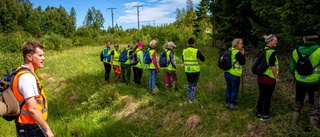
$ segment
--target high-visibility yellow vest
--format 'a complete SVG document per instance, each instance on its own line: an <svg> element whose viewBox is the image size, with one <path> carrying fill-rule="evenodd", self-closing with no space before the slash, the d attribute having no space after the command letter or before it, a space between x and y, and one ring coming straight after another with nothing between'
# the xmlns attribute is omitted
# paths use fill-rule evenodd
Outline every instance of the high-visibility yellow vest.
<svg viewBox="0 0 320 137"><path fill-rule="evenodd" d="M192 47L188 47L188 48L183 50L183 55L185 70L186 73L191 73L200 72L200 68L199 63L197 57L197 55L198 49Z"/></svg>
<svg viewBox="0 0 320 137"><path fill-rule="evenodd" d="M113 59L113 65L118 66L120 66L119 57L120 55L118 51L114 50L112 51L114 52Z"/></svg>
<svg viewBox="0 0 320 137"><path fill-rule="evenodd" d="M312 53L309 57L309 59L312 65L315 69L313 70L313 74L307 76L299 75L297 71L295 69L295 71L294 75L296 80L304 83L317 83L319 81L320 77L320 65L318 65L320 62L320 48L317 49L317 50ZM294 50L292 55L295 62L296 63L298 61L299 57L296 50Z"/></svg>
<svg viewBox="0 0 320 137"><path fill-rule="evenodd" d="M140 59L141 55L143 55L143 52L138 48L136 49L137 57L139 61L134 67L142 69L144 69L141 63L141 61L144 61Z"/></svg>
<svg viewBox="0 0 320 137"><path fill-rule="evenodd" d="M149 49L149 53L151 53L149 55L151 59L152 60L150 64L148 64L148 69L155 69L155 66L152 59L152 55L154 54L155 50L156 49Z"/></svg>
<svg viewBox="0 0 320 137"><path fill-rule="evenodd" d="M268 48L270 47L265 47L266 51L266 59L268 66L269 66L269 60L272 53L276 51L273 49ZM271 78L275 79L275 77L272 72L270 68L271 67L268 67L264 73L264 75L266 75L270 77ZM276 68L276 72L278 75L279 69L279 64L277 56L275 57L276 59L275 64Z"/></svg>
<svg viewBox="0 0 320 137"><path fill-rule="evenodd" d="M236 59L236 55L239 51L240 53L240 50L233 48L231 48L231 57L232 65L233 65L231 69L226 71L227 72L228 72L233 75L236 76L240 77L242 74L242 67L238 61Z"/></svg>
<svg viewBox="0 0 320 137"><path fill-rule="evenodd" d="M104 51L107 50L109 51L107 52L109 56L111 52L110 48L104 48L102 52L103 52L103 56L106 56ZM108 58L104 58L103 61L103 62L108 63L109 63L111 62L106 59Z"/></svg>

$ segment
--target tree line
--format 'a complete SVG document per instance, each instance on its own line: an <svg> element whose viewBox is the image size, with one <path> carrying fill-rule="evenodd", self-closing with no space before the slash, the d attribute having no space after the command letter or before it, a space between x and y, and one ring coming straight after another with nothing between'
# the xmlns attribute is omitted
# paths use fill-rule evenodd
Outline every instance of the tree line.
<svg viewBox="0 0 320 137"><path fill-rule="evenodd" d="M47 7L44 9L40 6L34 8L32 3L28 0L1 0L0 5L0 43L4 45L10 45L9 49L15 47L12 43L17 44L29 39L36 39L43 43L47 43L52 49L59 50L67 47L87 45L100 45L107 39L111 40L115 43L135 43L140 40L146 43L152 39L157 39L160 43L164 43L168 41L173 41L178 44L185 44L187 37L195 37L198 44L205 45L213 45L213 41L224 44L229 43L236 37L244 39L245 47L248 49L260 48L265 46L262 36L269 34L276 34L279 38L279 51L286 53L292 50L302 43L301 35L304 30L312 28L318 30L320 25L320 8L320 1L310 0L294 0L290 1L280 0L276 1L272 0L258 1L260 0L201 0L197 6L194 5L192 0L186 0L186 7L181 9L176 9L176 22L169 24L164 24L157 26L142 26L140 30L134 29L135 28L123 30L121 25L116 24L114 28L103 26L105 19L99 10L97 10L93 7L89 8L83 24L76 28L76 12L73 7L68 13L62 5L58 7ZM12 36L16 37L14 40Z"/></svg>

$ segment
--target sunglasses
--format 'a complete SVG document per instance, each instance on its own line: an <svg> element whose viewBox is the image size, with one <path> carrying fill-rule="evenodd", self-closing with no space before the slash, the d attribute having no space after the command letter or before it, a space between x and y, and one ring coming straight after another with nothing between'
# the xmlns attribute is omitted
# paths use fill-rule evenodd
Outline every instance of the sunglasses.
<svg viewBox="0 0 320 137"><path fill-rule="evenodd" d="M115 46L113 47L118 48L120 46Z"/></svg>

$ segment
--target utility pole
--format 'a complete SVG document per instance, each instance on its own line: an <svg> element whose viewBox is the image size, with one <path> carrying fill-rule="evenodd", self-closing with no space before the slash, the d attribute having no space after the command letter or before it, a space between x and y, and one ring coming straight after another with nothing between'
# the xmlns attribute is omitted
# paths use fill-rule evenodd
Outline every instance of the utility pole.
<svg viewBox="0 0 320 137"><path fill-rule="evenodd" d="M107 10L111 10L111 14L112 22L112 28L114 28L114 15L113 10L117 8L107 8Z"/></svg>
<svg viewBox="0 0 320 137"><path fill-rule="evenodd" d="M152 20L153 24L154 27L155 25L155 20Z"/></svg>
<svg viewBox="0 0 320 137"><path fill-rule="evenodd" d="M138 26L138 31L140 28L139 15L139 8L144 6L140 6L138 5L136 6L132 6L137 8L137 12Z"/></svg>

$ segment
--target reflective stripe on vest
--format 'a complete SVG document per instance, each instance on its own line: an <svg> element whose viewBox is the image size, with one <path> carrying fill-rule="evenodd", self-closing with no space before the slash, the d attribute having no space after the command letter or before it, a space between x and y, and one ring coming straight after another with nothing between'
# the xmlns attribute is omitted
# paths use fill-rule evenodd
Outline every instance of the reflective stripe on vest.
<svg viewBox="0 0 320 137"><path fill-rule="evenodd" d="M236 76L240 77L242 74L242 67L238 61L237 62L235 55L236 57L236 54L240 52L240 50L233 48L231 48L231 55L232 65L233 65L231 69L226 71L235 76Z"/></svg>
<svg viewBox="0 0 320 137"><path fill-rule="evenodd" d="M273 52L275 52L275 50L273 49L268 48L270 47L266 47L264 48L269 50L266 50L266 60L269 67L267 69L264 73L264 75L266 75L271 78L275 79L274 73L273 75L271 68L270 70L269 62L270 58L270 57ZM279 64L277 56L275 56L276 60L275 62L276 70L277 75L279 71L279 65L277 64Z"/></svg>
<svg viewBox="0 0 320 137"><path fill-rule="evenodd" d="M320 65L318 65L320 62L320 48L319 48L313 52L309 57L311 63L315 69L313 70L313 74L306 76L299 75L297 71L295 69L295 76L296 80L304 83L314 83L319 81L320 77ZM296 63L298 59L299 58L296 50L294 50L292 55L295 62Z"/></svg>
<svg viewBox="0 0 320 137"><path fill-rule="evenodd" d="M33 72L32 74L35 76L37 83L39 94L39 96L35 97L35 99L37 103L37 107L42 113L43 118L46 120L48 114L47 103L44 91L38 78ZM33 118L29 113L27 104L25 103L21 108L21 113L18 118L17 121L18 123L27 124L35 124L36 122ZM12 88L14 94L20 104L25 100L24 98L18 89L19 77L24 74L29 73L31 73L32 72L25 70L21 70L23 71L19 71L14 78ZM17 70L21 68L22 67L18 67Z"/></svg>
<svg viewBox="0 0 320 137"><path fill-rule="evenodd" d="M113 65L118 66L120 66L119 57L120 55L118 51L114 50L112 51L114 52L113 59Z"/></svg>
<svg viewBox="0 0 320 137"><path fill-rule="evenodd" d="M192 47L188 47L188 48L183 50L183 55L185 70L185 72L190 73L200 72L200 68L199 63L197 57L197 55L198 49Z"/></svg>

